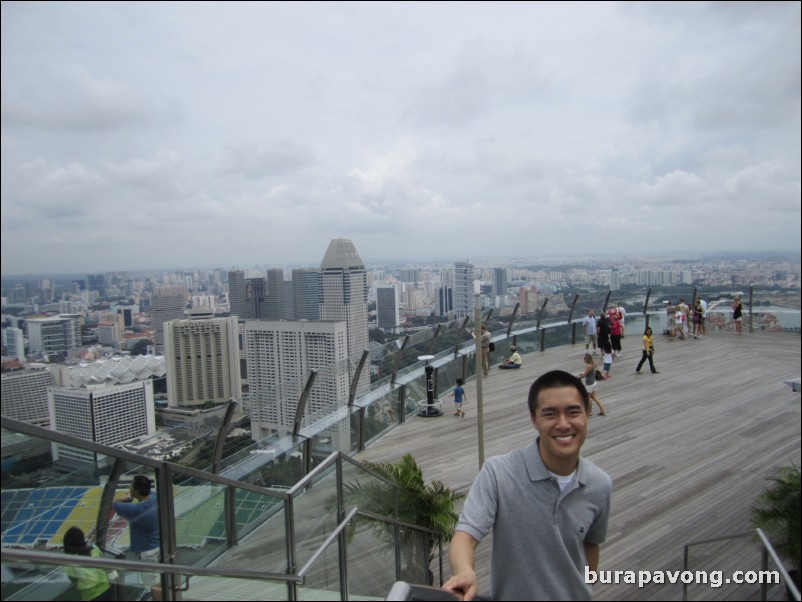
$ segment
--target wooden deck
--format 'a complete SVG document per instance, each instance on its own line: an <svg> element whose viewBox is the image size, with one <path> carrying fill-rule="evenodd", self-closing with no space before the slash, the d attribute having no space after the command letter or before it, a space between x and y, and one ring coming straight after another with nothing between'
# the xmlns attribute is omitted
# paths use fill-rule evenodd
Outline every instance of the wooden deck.
<svg viewBox="0 0 802 602"><path fill-rule="evenodd" d="M775 467L800 462L800 395L783 382L800 376L801 336L792 334L753 334L717 333L698 340L672 341L657 334L655 362L660 374L633 373L640 356L640 337L631 332L623 341L624 355L613 365L613 378L600 384L598 393L608 412L606 417L593 416L583 453L611 475L615 487L607 541L602 547L601 570L681 570L685 543L737 533L749 529L749 508ZM446 416L435 418L416 417L399 426L356 457L360 460L393 461L410 451L422 467L427 480L441 480L454 488L467 491L478 471L476 386L472 380L467 385L466 419L455 418L448 402ZM584 344L554 348L525 356L523 369L515 371L494 370L484 382L484 434L486 458L529 444L534 435L524 400L535 377L553 368L581 372ZM759 570L759 557L749 539L693 549L691 569L730 570ZM593 599L640 600L682 599L681 585L595 585ZM757 586L711 588L695 586L689 591L689 599L755 599ZM482 592L489 592L490 542L485 540L478 549L477 568ZM708 553L715 554L703 566L702 557Z"/></svg>

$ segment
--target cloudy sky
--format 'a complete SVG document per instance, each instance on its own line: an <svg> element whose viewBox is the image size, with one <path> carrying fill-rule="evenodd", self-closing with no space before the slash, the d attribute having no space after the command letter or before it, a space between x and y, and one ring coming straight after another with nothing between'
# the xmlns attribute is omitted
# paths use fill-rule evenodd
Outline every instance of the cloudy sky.
<svg viewBox="0 0 802 602"><path fill-rule="evenodd" d="M187 267L318 265L331 238L351 238L366 263L395 259L446 259L721 250L800 250L800 2L667 3L339 2L48 3L2 2L2 273L85 272Z"/></svg>

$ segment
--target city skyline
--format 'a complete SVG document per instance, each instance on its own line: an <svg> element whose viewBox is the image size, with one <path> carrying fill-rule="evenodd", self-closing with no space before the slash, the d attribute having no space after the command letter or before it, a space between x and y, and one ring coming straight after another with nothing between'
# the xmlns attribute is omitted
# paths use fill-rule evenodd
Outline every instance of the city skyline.
<svg viewBox="0 0 802 602"><path fill-rule="evenodd" d="M720 249L800 252L800 3L256 3L155 4L3 2L2 15L2 276L191 268L197 266L316 265L330 239L351 238L368 262L522 257L706 253Z"/></svg>

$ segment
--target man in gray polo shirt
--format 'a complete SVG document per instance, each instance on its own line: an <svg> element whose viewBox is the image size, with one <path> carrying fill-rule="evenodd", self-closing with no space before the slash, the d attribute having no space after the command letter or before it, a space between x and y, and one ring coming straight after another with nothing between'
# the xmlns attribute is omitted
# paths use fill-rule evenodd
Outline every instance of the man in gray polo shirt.
<svg viewBox="0 0 802 602"><path fill-rule="evenodd" d="M598 568L599 546L605 540L610 507L612 484L608 475L579 454L586 436L590 406L588 394L580 380L565 371L551 371L538 378L530 389L528 402L531 420L538 433L536 441L527 448L488 459L471 487L449 549L453 576L443 587L469 601L477 594L478 586L474 570L476 546L492 527L493 535L491 579L491 595L494 600L591 600L591 586L585 583L585 565L594 571Z"/></svg>

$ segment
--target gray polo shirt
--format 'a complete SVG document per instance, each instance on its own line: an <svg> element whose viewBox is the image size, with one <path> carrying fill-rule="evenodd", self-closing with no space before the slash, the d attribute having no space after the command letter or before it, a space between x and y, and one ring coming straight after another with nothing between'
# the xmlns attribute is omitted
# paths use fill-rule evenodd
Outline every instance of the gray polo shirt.
<svg viewBox="0 0 802 602"><path fill-rule="evenodd" d="M558 483L543 464L536 442L526 448L488 459L471 487L456 528L480 541L493 528L493 538L491 578L491 595L494 600L591 600L591 586L584 583L584 569L587 563L582 542L602 544L606 537L612 487L611 478L587 459L580 458L573 481L561 492Z"/></svg>

